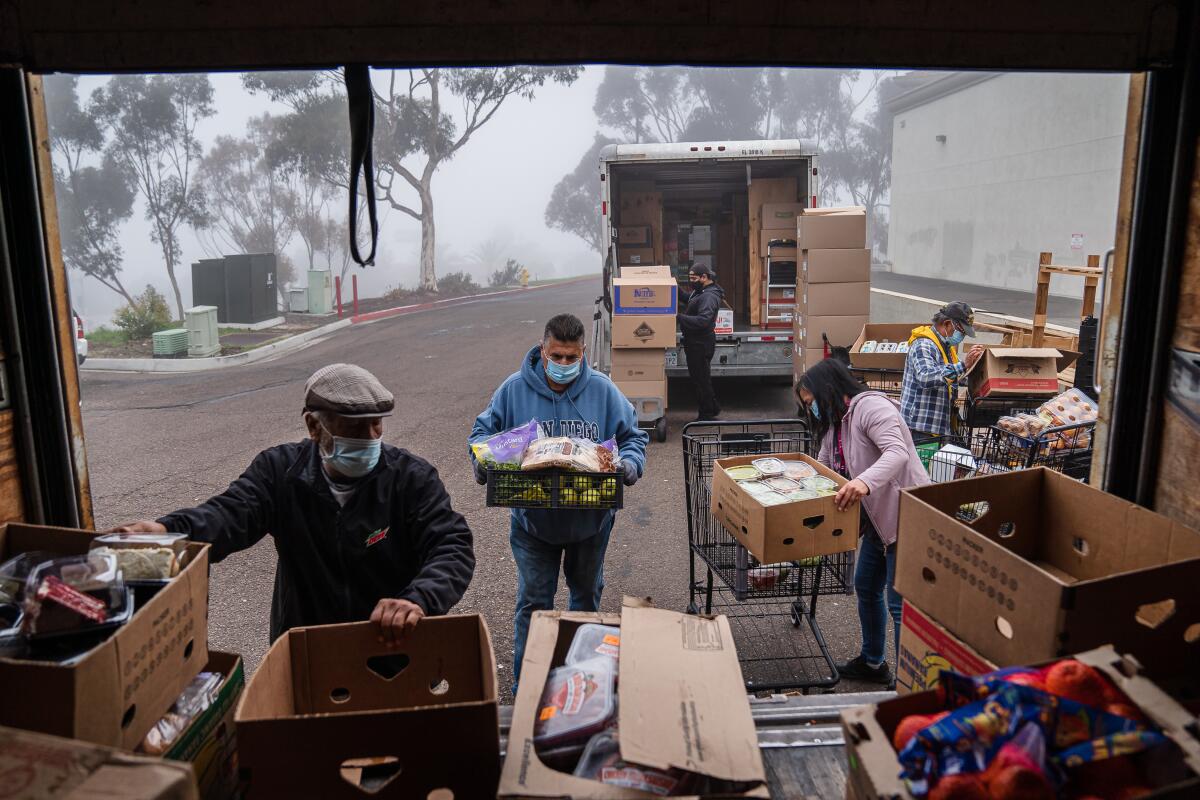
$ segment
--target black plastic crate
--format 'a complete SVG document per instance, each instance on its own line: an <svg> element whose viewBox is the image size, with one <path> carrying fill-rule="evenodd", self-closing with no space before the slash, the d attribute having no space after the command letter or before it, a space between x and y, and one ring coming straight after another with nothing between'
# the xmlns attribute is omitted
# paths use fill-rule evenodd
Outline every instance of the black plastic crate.
<svg viewBox="0 0 1200 800"><path fill-rule="evenodd" d="M486 505L497 507L543 509L573 509L590 510L623 508L623 482L621 473L578 472L559 469L530 471L504 470L488 470Z"/></svg>
<svg viewBox="0 0 1200 800"><path fill-rule="evenodd" d="M1014 416L1021 413L1033 413L1047 398L1043 396L1035 397L1014 397L981 398L969 397L961 410L963 424L968 428L988 428L995 425L1002 416Z"/></svg>

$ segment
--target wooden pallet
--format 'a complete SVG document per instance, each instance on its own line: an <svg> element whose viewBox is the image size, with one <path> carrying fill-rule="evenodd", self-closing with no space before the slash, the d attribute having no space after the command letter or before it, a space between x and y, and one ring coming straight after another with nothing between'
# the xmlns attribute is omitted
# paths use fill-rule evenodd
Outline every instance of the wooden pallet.
<svg viewBox="0 0 1200 800"><path fill-rule="evenodd" d="M1040 253L1031 341L1031 347L1042 347L1046 342L1046 327L1051 276L1057 274L1083 278L1085 283L1080 320L1094 315L1096 294L1102 272L1099 255L1088 255L1086 266L1056 265L1052 263L1053 255L1050 251ZM1072 349L1078 350L1078 339L1076 335Z"/></svg>

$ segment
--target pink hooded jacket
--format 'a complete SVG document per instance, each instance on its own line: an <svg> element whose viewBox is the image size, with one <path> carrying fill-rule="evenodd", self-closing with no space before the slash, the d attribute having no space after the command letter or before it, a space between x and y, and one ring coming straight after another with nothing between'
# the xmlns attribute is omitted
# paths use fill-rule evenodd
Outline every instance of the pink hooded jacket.
<svg viewBox="0 0 1200 800"><path fill-rule="evenodd" d="M897 540L900 491L905 488L929 484L930 479L916 451L910 432L902 418L897 404L882 393L870 391L853 397L842 421L842 447L849 476L863 481L871 491L862 501L868 516L885 545L890 545ZM837 437L832 427L821 444L818 461L832 468L837 447Z"/></svg>

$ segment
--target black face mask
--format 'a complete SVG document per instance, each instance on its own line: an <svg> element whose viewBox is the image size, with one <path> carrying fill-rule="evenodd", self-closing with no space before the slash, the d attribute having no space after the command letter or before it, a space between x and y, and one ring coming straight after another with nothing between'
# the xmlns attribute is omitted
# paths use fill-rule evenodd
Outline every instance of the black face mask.
<svg viewBox="0 0 1200 800"><path fill-rule="evenodd" d="M689 283L693 287L698 288L702 288L702 283L701 279L698 278L694 279L690 279Z"/></svg>

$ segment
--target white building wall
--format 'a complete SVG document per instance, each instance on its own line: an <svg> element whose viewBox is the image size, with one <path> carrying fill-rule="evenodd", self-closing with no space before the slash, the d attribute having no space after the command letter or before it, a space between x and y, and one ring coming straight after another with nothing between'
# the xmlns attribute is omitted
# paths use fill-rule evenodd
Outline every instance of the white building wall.
<svg viewBox="0 0 1200 800"><path fill-rule="evenodd" d="M1028 291L1035 289L1039 251L1053 251L1055 263L1084 264L1089 253L1102 255L1114 242L1128 84L1127 75L1080 75L1015 73L996 76L894 115L891 208L888 250L895 272ZM1052 293L1081 297L1082 281L1055 276ZM1082 246L1072 249L1073 236L1082 235Z"/></svg>

